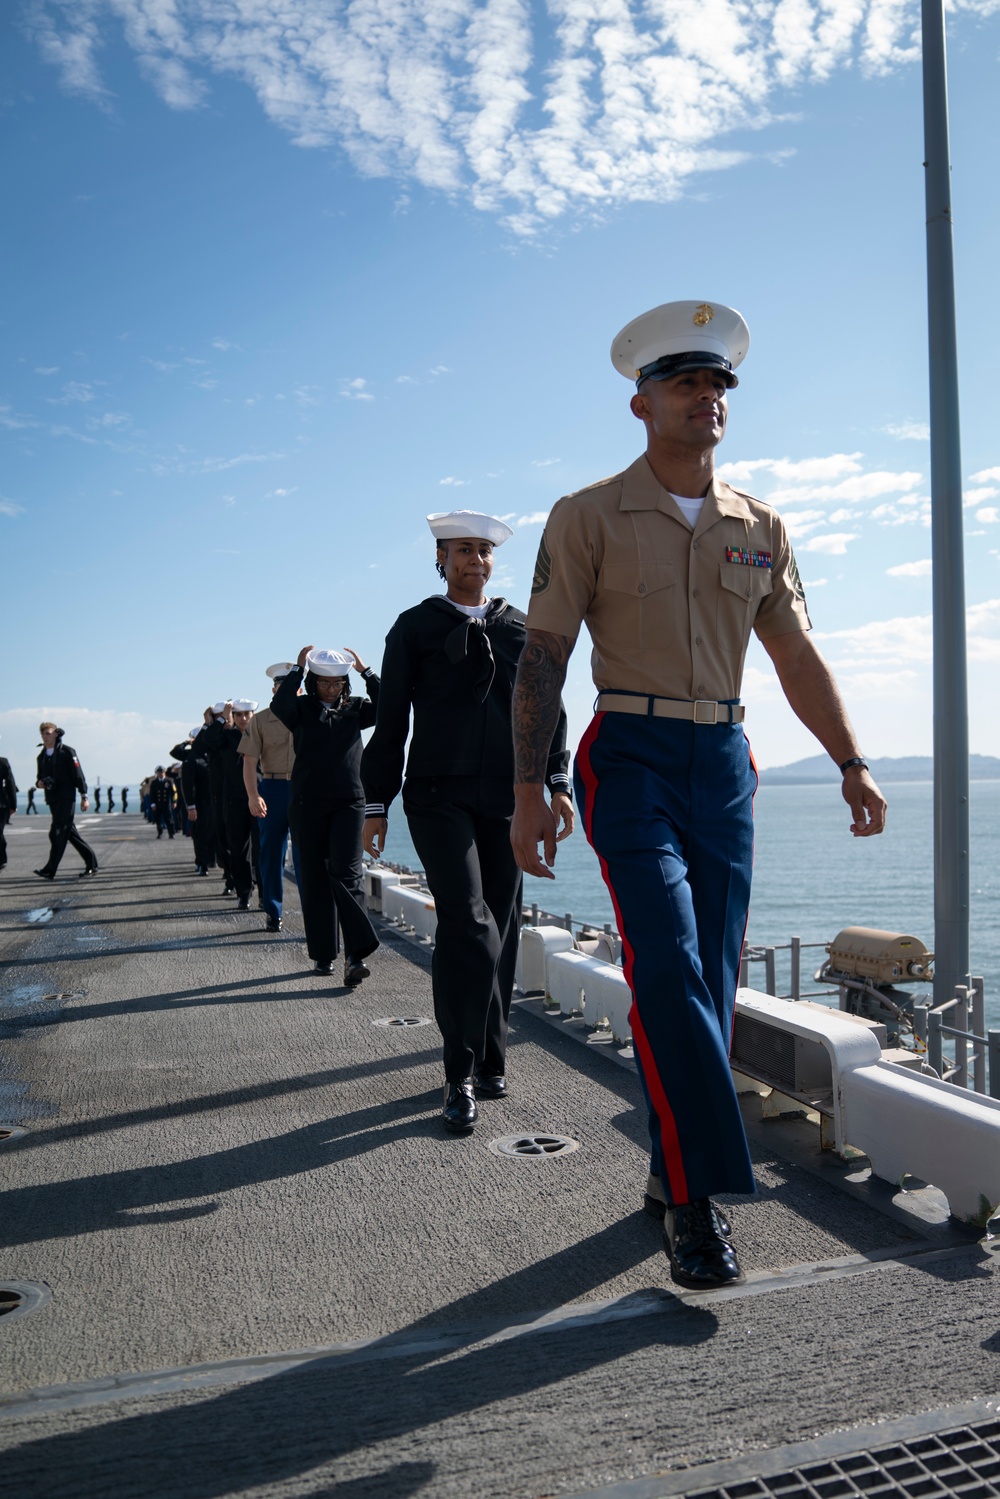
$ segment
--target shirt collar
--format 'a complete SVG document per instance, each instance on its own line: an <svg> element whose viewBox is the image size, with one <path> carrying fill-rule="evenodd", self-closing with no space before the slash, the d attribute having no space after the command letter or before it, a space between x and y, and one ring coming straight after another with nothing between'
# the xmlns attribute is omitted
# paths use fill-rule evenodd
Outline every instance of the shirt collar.
<svg viewBox="0 0 1000 1499"><path fill-rule="evenodd" d="M659 484L645 456L641 455L624 473L620 509L624 511L657 509L687 526L687 522L670 494ZM753 519L753 513L744 497L715 475L713 479L695 529L696 534L700 534L724 516L749 521Z"/></svg>

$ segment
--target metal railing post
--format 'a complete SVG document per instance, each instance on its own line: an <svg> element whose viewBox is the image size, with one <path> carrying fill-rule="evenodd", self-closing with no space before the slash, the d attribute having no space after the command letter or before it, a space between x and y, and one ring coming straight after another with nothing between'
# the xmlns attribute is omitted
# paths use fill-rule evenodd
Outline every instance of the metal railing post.
<svg viewBox="0 0 1000 1499"><path fill-rule="evenodd" d="M927 1014L927 1061L939 1077L943 1077L942 1038L941 1032L942 1016L939 1009L930 1009Z"/></svg>
<svg viewBox="0 0 1000 1499"><path fill-rule="evenodd" d="M971 994L971 1019L970 1028L974 1034L981 1037L985 1035L985 991L984 978L980 976L973 976ZM978 1045L974 1050L973 1070L974 1068L973 1085L976 1092L985 1094L987 1090L986 1076L987 1068L986 1050Z"/></svg>
<svg viewBox="0 0 1000 1499"><path fill-rule="evenodd" d="M749 948L748 943L744 941L740 962L739 981L740 987L749 987Z"/></svg>
<svg viewBox="0 0 1000 1499"><path fill-rule="evenodd" d="M969 1000L970 990L965 985L955 985L953 1008L954 1018L954 1028L968 1032L969 1027ZM956 1072L951 1081L964 1088L968 1088L969 1082L968 1053L968 1044L964 1038L954 1037Z"/></svg>
<svg viewBox="0 0 1000 1499"><path fill-rule="evenodd" d="M987 1033L989 1064L989 1096L1000 1100L1000 1030L991 1030Z"/></svg>
<svg viewBox="0 0 1000 1499"><path fill-rule="evenodd" d="M765 963L765 992L770 995L776 995L776 979L775 950L774 946L767 946L764 951Z"/></svg>
<svg viewBox="0 0 1000 1499"><path fill-rule="evenodd" d="M801 993L801 938L794 935L791 939L790 972L790 993L792 1001L799 1001Z"/></svg>

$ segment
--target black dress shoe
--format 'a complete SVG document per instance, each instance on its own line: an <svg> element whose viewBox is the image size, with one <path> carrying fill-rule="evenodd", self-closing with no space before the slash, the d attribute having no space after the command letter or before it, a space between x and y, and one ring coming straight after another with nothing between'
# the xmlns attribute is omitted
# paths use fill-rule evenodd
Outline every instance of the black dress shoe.
<svg viewBox="0 0 1000 1499"><path fill-rule="evenodd" d="M282 929L282 923L279 917L268 916L265 929L269 932L280 932Z"/></svg>
<svg viewBox="0 0 1000 1499"><path fill-rule="evenodd" d="M325 976L331 976L334 971L334 965L332 961L323 962L317 961L314 967L314 973Z"/></svg>
<svg viewBox="0 0 1000 1499"><path fill-rule="evenodd" d="M650 1216L662 1222L667 1210L667 1203L660 1177L649 1174L643 1200L644 1210ZM714 1208L720 1232L728 1239L731 1235L731 1224L719 1207Z"/></svg>
<svg viewBox="0 0 1000 1499"><path fill-rule="evenodd" d="M491 1074L477 1071L474 1077L474 1087L476 1095L482 1098L494 1100L506 1097L508 1093L507 1080L505 1074Z"/></svg>
<svg viewBox="0 0 1000 1499"><path fill-rule="evenodd" d="M37 869L33 872L39 876L53 881L56 875L54 873L44 869Z"/></svg>
<svg viewBox="0 0 1000 1499"><path fill-rule="evenodd" d="M370 970L364 961L359 959L354 959L349 955L345 954L344 975L344 984L349 987L354 987L361 983L363 979L370 976Z"/></svg>
<svg viewBox="0 0 1000 1499"><path fill-rule="evenodd" d="M478 1109L475 1101L473 1078L469 1077L456 1082L445 1085L445 1098L442 1119L445 1129L452 1133L465 1134L472 1132L478 1116Z"/></svg>
<svg viewBox="0 0 1000 1499"><path fill-rule="evenodd" d="M678 1284L691 1289L706 1290L742 1284L745 1279L732 1244L722 1225L725 1221L706 1197L666 1211L664 1222L664 1243L671 1267L672 1279Z"/></svg>
<svg viewBox="0 0 1000 1499"><path fill-rule="evenodd" d="M238 909L244 911L249 910L250 906L250 901L249 896L242 896L238 901Z"/></svg>
<svg viewBox="0 0 1000 1499"><path fill-rule="evenodd" d="M78 877L81 878L96 876L99 868L95 865L93 866L89 866L79 873Z"/></svg>

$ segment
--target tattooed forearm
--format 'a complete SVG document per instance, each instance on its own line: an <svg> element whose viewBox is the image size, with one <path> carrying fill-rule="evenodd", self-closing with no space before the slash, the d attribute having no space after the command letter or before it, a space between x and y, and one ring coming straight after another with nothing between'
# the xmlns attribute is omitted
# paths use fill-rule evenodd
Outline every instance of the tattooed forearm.
<svg viewBox="0 0 1000 1499"><path fill-rule="evenodd" d="M567 637L529 629L519 662L513 697L513 724L516 783L544 783L551 740L559 718L561 689L565 681L568 660L574 643Z"/></svg>

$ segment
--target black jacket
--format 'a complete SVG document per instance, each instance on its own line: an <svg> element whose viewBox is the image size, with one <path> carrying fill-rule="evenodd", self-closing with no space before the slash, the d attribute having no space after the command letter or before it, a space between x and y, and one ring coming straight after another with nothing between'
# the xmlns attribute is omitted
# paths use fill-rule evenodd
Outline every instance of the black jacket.
<svg viewBox="0 0 1000 1499"><path fill-rule="evenodd" d="M16 812L16 801L18 789L8 760L0 756L0 811Z"/></svg>
<svg viewBox="0 0 1000 1499"><path fill-rule="evenodd" d="M413 732L406 764L406 777L454 776L493 777L514 781L511 703L517 664L525 638L525 614L501 598L493 599L483 621L468 617L442 597L436 595L401 614L387 635L376 729L363 755L362 776L369 815L379 815L390 806L402 783L405 748L412 706ZM565 712L561 710L548 762L546 783L551 791L569 791Z"/></svg>
<svg viewBox="0 0 1000 1499"><path fill-rule="evenodd" d="M166 775L162 780L158 777L154 776L150 783L149 792L152 804L159 809L171 810L175 801L175 789L174 782Z"/></svg>
<svg viewBox="0 0 1000 1499"><path fill-rule="evenodd" d="M243 779L243 757L237 752L243 731L235 727L228 727L220 717L211 725L205 727L198 735L198 744L206 755L213 794L222 794L226 800L247 800L247 794Z"/></svg>
<svg viewBox="0 0 1000 1499"><path fill-rule="evenodd" d="M271 711L292 733L295 756L290 788L293 800L316 802L360 801L363 795L360 773L362 747L360 732L374 723L380 696L380 678L371 670L365 678L368 698L351 697L332 713L326 712L319 698L309 694L297 695L304 672L297 668L284 677L270 702Z"/></svg>
<svg viewBox="0 0 1000 1499"><path fill-rule="evenodd" d="M87 795L87 784L74 749L60 740L50 757L43 748L37 758L37 781L43 785L46 802L50 805L57 801L73 801L78 790L81 796Z"/></svg>

